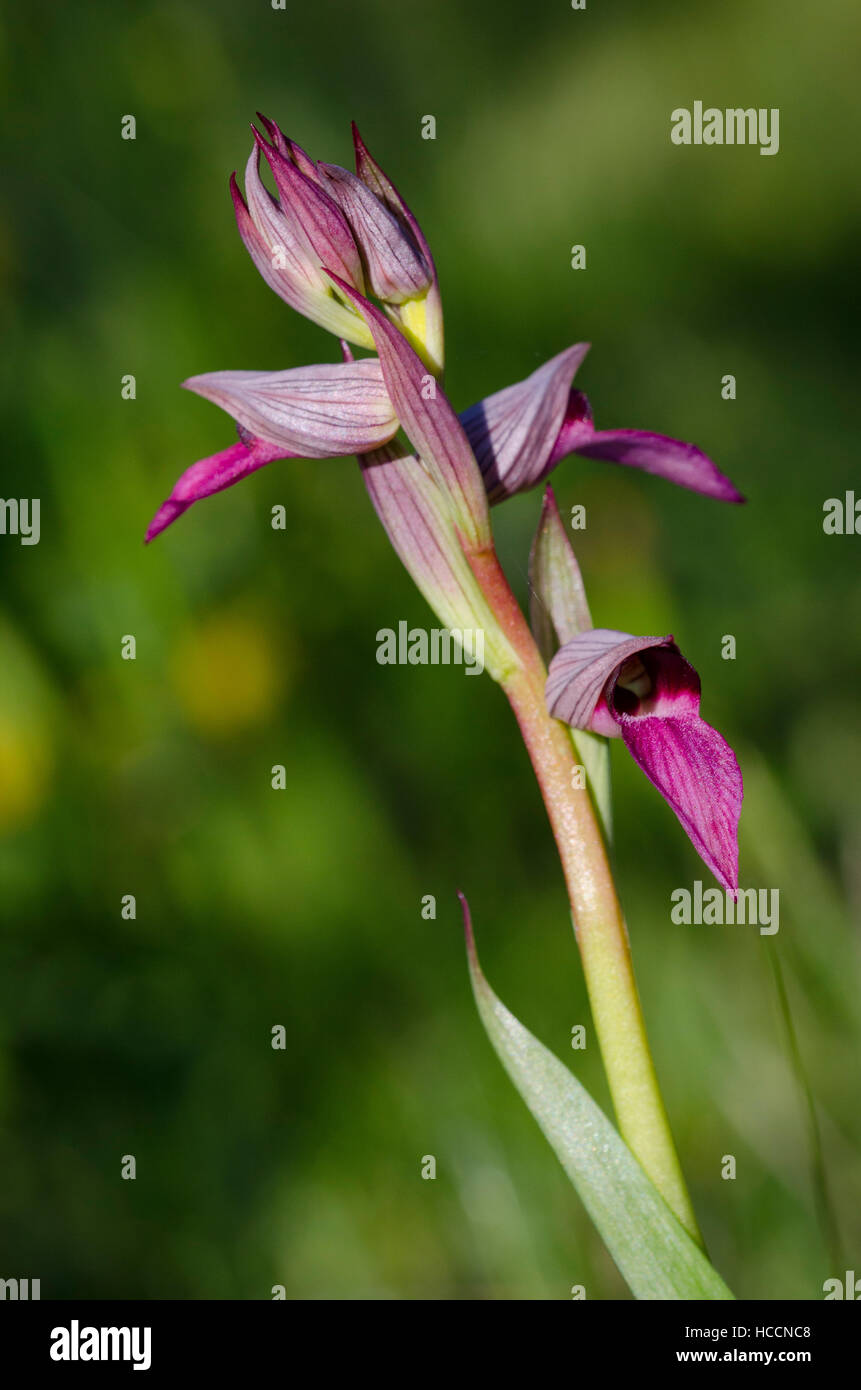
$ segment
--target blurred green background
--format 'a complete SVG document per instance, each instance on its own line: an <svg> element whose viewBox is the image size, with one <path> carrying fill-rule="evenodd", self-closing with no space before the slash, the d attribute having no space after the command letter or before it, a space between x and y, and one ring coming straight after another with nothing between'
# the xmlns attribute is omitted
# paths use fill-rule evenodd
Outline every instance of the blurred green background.
<svg viewBox="0 0 861 1390"><path fill-rule="evenodd" d="M582 338L594 344L579 377L601 426L643 427L697 440L750 498L747 508L726 508L626 470L569 459L554 477L561 507L588 506L579 549L596 623L636 632L674 632L703 677L704 713L736 746L746 777L741 881L781 891L781 932L767 943L752 928L672 926L670 892L707 875L669 810L625 755L615 757L618 876L659 1073L710 1251L738 1297L822 1298L822 1280L861 1266L858 931L861 902L858 537L824 535L821 505L857 481L858 314L849 310L859 239L857 6L740 0L717 7L490 3L290 5L166 2L6 9L0 60L6 141L0 256L3 301L4 497L41 497L41 544L0 537L0 1277L41 1277L43 1297L268 1298L275 1283L297 1298L565 1299L576 1283L593 1299L627 1296L607 1253L483 1035L469 992L454 890L469 893L485 972L502 999L608 1103L596 1049L570 1051L571 1026L589 1017L554 847L515 724L497 688L451 669L377 666L376 629L433 620L388 546L352 461L282 462L196 508L147 550L146 524L182 469L235 438L230 419L178 387L187 375L222 368L279 368L336 357L334 340L289 311L257 276L236 234L226 179L246 163L254 110L264 110L317 157L348 164L350 117L417 213L436 254L446 309L449 391L459 409ZM694 103L780 108L781 152L670 145L669 112ZM818 1118L841 1249L830 1248L817 1204L808 1123L768 958L778 953ZM540 497L533 493L494 512L501 552L520 594ZM586 244L588 269L570 269L572 244ZM137 661L120 660L122 635L136 635ZM274 763L288 767L287 790L269 788ZM737 1180L721 1180L722 1155L737 1156ZM120 1180L124 1154L137 1157L137 1181ZM423 894L437 895L437 920L421 919ZM123 115L136 115L137 140L119 138ZM721 400L724 374L737 375L737 400ZM121 896L136 895L136 920L121 920ZM274 504L287 507L287 531L270 528ZM721 659L722 635L737 637L737 660ZM137 400L121 399L123 374L136 375ZM437 140L420 139L423 115L436 116ZM425 1154L437 1157L436 1181L419 1176ZM286 1050L269 1046L274 1024L286 1028Z"/></svg>

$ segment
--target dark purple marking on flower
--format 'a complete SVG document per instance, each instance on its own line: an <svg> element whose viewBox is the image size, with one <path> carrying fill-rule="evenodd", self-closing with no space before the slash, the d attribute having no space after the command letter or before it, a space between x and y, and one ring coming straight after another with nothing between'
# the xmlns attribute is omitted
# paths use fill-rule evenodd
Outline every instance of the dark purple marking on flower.
<svg viewBox="0 0 861 1390"><path fill-rule="evenodd" d="M724 887L736 893L738 885L738 856L737 833L743 794L742 776L734 753L719 733L700 717L700 680L694 668L685 660L672 637L638 637L602 628L579 634L564 645L551 661L545 693L549 712L573 727L622 738L631 755L674 811L698 853Z"/></svg>

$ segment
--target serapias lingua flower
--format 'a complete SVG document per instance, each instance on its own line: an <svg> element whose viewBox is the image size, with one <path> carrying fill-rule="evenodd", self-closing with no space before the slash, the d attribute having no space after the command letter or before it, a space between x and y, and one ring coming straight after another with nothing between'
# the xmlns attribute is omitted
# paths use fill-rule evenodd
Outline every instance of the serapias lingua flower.
<svg viewBox="0 0 861 1390"><path fill-rule="evenodd" d="M569 386L590 345L577 344L554 357L529 377L482 400L458 417L476 460L491 505L537 485L570 452L634 466L715 499L740 503L744 498L699 448L665 436L636 430L595 431L587 398ZM392 437L399 424L393 406L383 404L384 380L377 358L357 360L354 373L339 378L340 364L267 373L223 372L192 378L184 384L227 410L254 439L254 450L246 455L234 444L229 468L220 453L195 465L182 476L170 500L183 502L182 508L162 509L147 534L149 540L196 500L225 488L267 462L284 457L332 457L368 451ZM386 321L365 297L332 272L345 311L354 312L376 348ZM402 361L409 361L411 337L389 316L405 341L391 340ZM325 381L327 390L320 392L313 423L308 418L308 392ZM436 386L434 400L440 403L439 415L450 409L441 387ZM400 394L401 422L410 435L404 396ZM314 423L309 448L298 447ZM347 446L354 436L360 441L355 451ZM432 465L431 449L422 454ZM308 382L298 390L304 372ZM275 447L286 439L289 448Z"/></svg>
<svg viewBox="0 0 861 1390"><path fill-rule="evenodd" d="M347 341L369 349L374 344L361 317L342 298L322 268L326 267L357 291L375 293L392 317L426 344L420 330L433 320L429 353L435 368L441 367L442 330L434 263L418 224L353 127L356 173L334 165L316 162L272 121L259 117L269 139L252 126L255 142L246 168L244 201L233 174L230 185L240 234L261 276L291 307ZM260 177L261 155L268 161L279 196L273 198Z"/></svg>
<svg viewBox="0 0 861 1390"><path fill-rule="evenodd" d="M724 887L734 892L738 886L737 830L743 795L742 776L734 753L720 734L700 717L700 680L694 668L684 658L672 637L641 637L605 629L593 629L577 635L563 645L550 663L545 695L549 712L574 728L622 738L631 755L672 808L701 858Z"/></svg>
<svg viewBox="0 0 861 1390"><path fill-rule="evenodd" d="M410 348L435 375L441 374L443 358L442 313L434 261L418 223L353 127L357 173L315 161L273 122L261 116L268 141L258 132L246 172L247 207L232 177L231 186L241 235L262 277L290 305L346 341L380 351L382 314L367 300L365 292L375 293L407 352ZM487 526L468 455L472 451L491 504L536 485L570 452L635 466L721 500L741 501L741 495L700 449L665 436L635 430L595 431L587 398L570 384L590 345L581 342L559 354L525 379L490 396L461 414L462 431L453 427L451 406L438 387L438 430L431 411L426 419L438 444L448 442L459 462L448 481L472 495L459 501L459 529L475 542ZM369 453L393 437L398 425L397 411L383 399L385 374L376 358L358 362L273 372L222 371L192 378L184 384L228 410L239 426L240 441L186 469L147 531L149 541L196 501L224 489L274 459L299 456L320 458ZM280 197L272 197L259 176L261 153L270 165ZM400 399L400 420L409 435L414 420L404 417L405 395L396 388L391 395ZM425 464L435 470L434 452L412 439Z"/></svg>
<svg viewBox="0 0 861 1390"><path fill-rule="evenodd" d="M570 385L591 344L579 342L548 361L527 378L489 396L462 413L461 418L480 466L491 505L537 485L570 453L635 467L717 500L742 503L744 498L707 455L695 446L664 435L632 429L595 430L588 398Z"/></svg>
<svg viewBox="0 0 861 1390"><path fill-rule="evenodd" d="M148 527L146 538L149 542L196 501L231 486L273 459L292 457L327 458L371 451L392 438L398 428L377 357L358 361L297 368L279 372L221 371L190 378L182 385L220 406L238 422L240 441L215 455L199 460L184 472Z"/></svg>

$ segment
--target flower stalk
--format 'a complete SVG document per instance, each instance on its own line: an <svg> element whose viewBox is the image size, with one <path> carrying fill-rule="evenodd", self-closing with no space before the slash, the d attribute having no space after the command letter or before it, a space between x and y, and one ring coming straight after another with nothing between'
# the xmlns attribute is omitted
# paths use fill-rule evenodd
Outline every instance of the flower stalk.
<svg viewBox="0 0 861 1390"><path fill-rule="evenodd" d="M621 1135L682 1225L699 1244L703 1244L679 1162L652 1059L634 973L628 935L602 837L588 792L579 785L574 747L565 727L547 713L544 693L547 670L493 549L468 558L490 607L519 659L518 667L500 681L517 720L544 800L563 870L596 1033Z"/></svg>

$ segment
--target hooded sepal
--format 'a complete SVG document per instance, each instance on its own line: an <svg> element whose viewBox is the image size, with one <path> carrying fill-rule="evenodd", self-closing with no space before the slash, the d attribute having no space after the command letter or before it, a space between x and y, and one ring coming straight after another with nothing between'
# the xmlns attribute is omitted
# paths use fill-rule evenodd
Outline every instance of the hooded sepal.
<svg viewBox="0 0 861 1390"><path fill-rule="evenodd" d="M632 756L672 808L701 858L727 890L738 891L738 825L743 795L742 776L733 751L718 732L700 717L700 680L671 637L639 637L600 628L574 637L562 647L551 662L546 691L549 713L574 727L621 737Z"/></svg>
<svg viewBox="0 0 861 1390"><path fill-rule="evenodd" d="M270 151L285 163L291 162L258 137L245 168L245 200L239 189L235 174L231 176L230 190L240 236L257 270L268 285L291 307L323 328L364 348L373 347L373 341L360 315L348 308L334 292L330 279L322 273L319 257L292 207L276 199L263 184L259 171L261 147ZM361 277L361 265L355 246L353 264ZM297 175L313 186L313 181L297 168Z"/></svg>
<svg viewBox="0 0 861 1390"><path fill-rule="evenodd" d="M384 206L414 242L430 275L430 285L425 293L398 306L387 304L386 310L434 374L441 377L444 364L444 331L441 299L436 268L430 247L417 220L395 186L369 152L354 122L352 128L357 176Z"/></svg>
<svg viewBox="0 0 861 1390"><path fill-rule="evenodd" d="M522 381L497 392L466 410L460 417L481 470L491 504L536 486L551 469L552 450L564 422L572 379L591 346L581 342L555 356Z"/></svg>
<svg viewBox="0 0 861 1390"><path fill-rule="evenodd" d="M637 468L718 500L741 503L743 496L698 447L663 435L637 430L596 431L588 398L581 392L570 388L573 377L590 346L582 342L557 355L522 381L501 390L463 412L461 418L481 468L492 504L537 485L562 459L573 453Z"/></svg>
<svg viewBox="0 0 861 1390"><path fill-rule="evenodd" d="M185 381L182 385L221 407L249 432L283 448L282 457L332 458L368 451L389 440L399 427L386 389L378 359L368 358L357 361L295 368L277 372L229 370L198 375Z"/></svg>
<svg viewBox="0 0 861 1390"><path fill-rule="evenodd" d="M338 166L320 163L317 168L324 187L341 209L351 228L361 254L367 281L373 293L385 303L399 304L408 299L425 294L431 283L431 272L420 252L409 229L403 226L357 175Z"/></svg>

